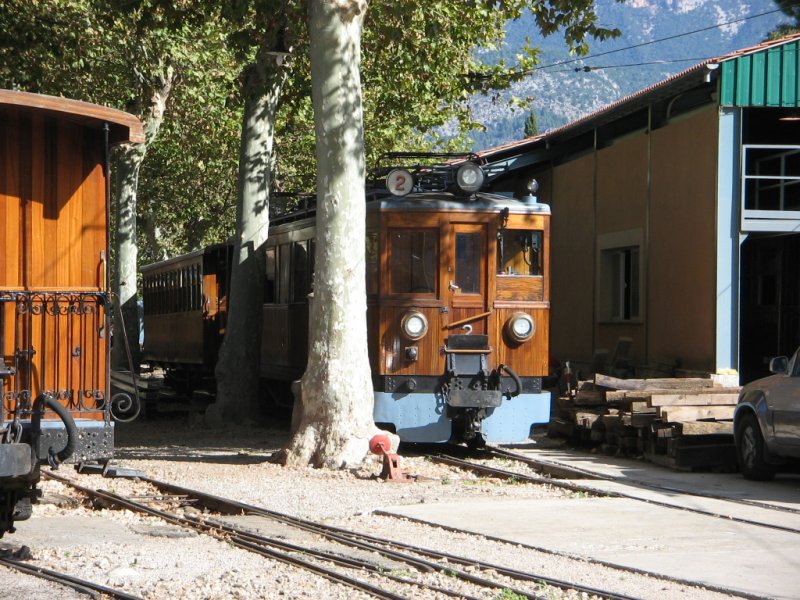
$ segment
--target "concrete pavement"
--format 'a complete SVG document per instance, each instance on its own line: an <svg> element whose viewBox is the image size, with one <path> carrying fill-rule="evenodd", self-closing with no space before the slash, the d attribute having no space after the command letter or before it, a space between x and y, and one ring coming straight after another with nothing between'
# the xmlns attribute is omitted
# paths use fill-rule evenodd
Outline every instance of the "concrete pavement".
<svg viewBox="0 0 800 600"><path fill-rule="evenodd" d="M738 474L690 473L678 472L645 462L552 450L527 450L527 455L562 464L572 464L618 478L614 481L580 480L596 489L621 492L645 499L583 497L555 500L473 500L466 502L390 507L383 512L560 553L574 555L723 590L754 596L787 599L800 599L800 476L781 476L773 482L748 482ZM668 486L670 491L658 491L627 485L629 481ZM746 501L730 502L717 498L698 497L694 492ZM684 506L704 513L686 511Z"/></svg>

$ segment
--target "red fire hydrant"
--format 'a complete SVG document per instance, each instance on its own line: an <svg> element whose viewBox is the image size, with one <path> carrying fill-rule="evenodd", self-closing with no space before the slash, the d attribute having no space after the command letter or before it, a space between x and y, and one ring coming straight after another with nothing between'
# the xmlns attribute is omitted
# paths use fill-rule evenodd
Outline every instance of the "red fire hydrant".
<svg viewBox="0 0 800 600"><path fill-rule="evenodd" d="M383 468L380 477L388 481L397 482L409 482L413 481L404 470L399 467L399 456L395 453L391 453L391 443L388 436L379 434L370 439L369 448L372 453L383 457Z"/></svg>

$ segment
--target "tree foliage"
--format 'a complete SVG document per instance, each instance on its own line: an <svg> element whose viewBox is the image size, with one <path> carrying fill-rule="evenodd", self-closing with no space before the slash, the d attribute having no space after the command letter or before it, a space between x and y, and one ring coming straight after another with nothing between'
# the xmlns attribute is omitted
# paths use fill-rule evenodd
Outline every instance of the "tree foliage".
<svg viewBox="0 0 800 600"><path fill-rule="evenodd" d="M778 5L783 13L791 19L791 22L781 24L768 34L767 40L774 40L796 33L800 30L800 0L776 0Z"/></svg>
<svg viewBox="0 0 800 600"><path fill-rule="evenodd" d="M123 108L144 118L149 142L134 153L133 196L122 208L135 209L149 249L139 255L149 260L196 247L232 232L233 214L251 194L255 194L256 230L266 230L270 190L310 189L315 173L306 0L111 0L0 0L0 80L5 86L75 97ZM480 125L472 121L468 101L472 95L506 87L526 74L538 57L530 46L495 62L483 61L480 48L502 46L506 23L531 10L545 36L559 31L574 52L586 52L588 36L603 39L617 32L597 26L593 3L588 0L443 0L433 3L405 0L374 4L364 26L362 71L366 154L369 164L384 152L443 143L430 131L448 123L457 133ZM242 151L252 164L238 163L238 190L233 176L237 171L236 147L244 148L249 123L258 126L244 110L247 102L275 90L253 88L253 72L264 66L264 58L283 43L293 47L293 58L279 108L275 97L260 106L270 134L259 143L266 155L257 157ZM237 229L237 252L247 247L247 256L258 258L259 234L246 241ZM271 151L273 125L278 154ZM258 370L248 362L247 373ZM267 77L269 87L277 82Z"/></svg>
<svg viewBox="0 0 800 600"><path fill-rule="evenodd" d="M195 0L0 0L0 86L83 99L137 112L153 84L169 65L179 74L160 136L150 147L140 175L137 212L144 235L140 239L143 262L225 239L232 233L235 214L235 173L242 111L241 76L244 66L252 62L259 37L283 27L285 44L293 49L291 74L285 86L276 122L276 164L272 186L281 191L312 189L315 175L313 127L306 29L307 9L305 0L240 0L202 3ZM531 9L544 34L560 32L576 52L584 52L591 37L607 38L615 32L597 25L592 2L560 0L443 0L433 3L407 0L372 4L364 25L362 74L367 165L387 151L419 149L448 143L432 132L444 125L453 145L459 144L458 130L480 127L469 114L469 97L508 86L537 60L534 48L505 49L503 60L486 63L484 48L503 48L506 23Z"/></svg>

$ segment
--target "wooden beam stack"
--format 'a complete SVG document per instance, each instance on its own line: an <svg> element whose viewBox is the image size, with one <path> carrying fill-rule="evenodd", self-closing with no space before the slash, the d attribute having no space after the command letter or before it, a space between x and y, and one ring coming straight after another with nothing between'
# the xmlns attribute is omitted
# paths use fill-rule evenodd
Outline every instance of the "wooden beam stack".
<svg viewBox="0 0 800 600"><path fill-rule="evenodd" d="M651 461L681 469L705 468L730 469L735 467L732 424L733 414L738 398L739 388L715 387L711 379L696 378L644 379L623 379L597 374L594 381L580 382L575 393L558 399L557 411L551 422L551 434L569 438L574 442L600 447L606 453L633 456L642 456Z"/></svg>

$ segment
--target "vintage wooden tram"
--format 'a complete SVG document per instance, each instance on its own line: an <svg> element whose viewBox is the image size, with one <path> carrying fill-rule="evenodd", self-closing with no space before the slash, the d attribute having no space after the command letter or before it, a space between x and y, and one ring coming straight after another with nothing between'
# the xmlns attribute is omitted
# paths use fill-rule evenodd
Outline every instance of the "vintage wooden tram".
<svg viewBox="0 0 800 600"><path fill-rule="evenodd" d="M140 122L128 113L72 100L0 89L0 229L4 234L0 240L0 345L3 361L0 365L3 399L0 415L0 534L14 530L14 522L28 517L36 498L40 464L106 459L112 456L114 436L109 400L108 187L109 146L116 143L145 141Z"/></svg>
<svg viewBox="0 0 800 600"><path fill-rule="evenodd" d="M481 191L485 176L477 156L392 155L393 166L375 169L367 199L366 247L368 344L375 395L374 421L396 432L404 442L463 441L478 445L484 441L509 442L527 439L532 425L549 421L550 396L542 390L542 378L547 375L549 308L549 207L530 195L520 198ZM313 203L305 203L273 216L267 245L260 374L276 396L302 374L306 365L309 305L313 284L316 227ZM163 326L146 306L156 294L176 294L182 280L168 277L167 270L206 254L195 254L145 267L145 356L176 368L180 361L170 359L189 349L163 352L158 341L188 316L182 310L170 314L175 326ZM204 282L195 306L217 306L224 301L213 295L221 288L211 273L201 272L195 280ZM172 343L199 349L219 342L207 337L198 343L200 327L183 337L171 336ZM218 336L219 328L204 328Z"/></svg>

